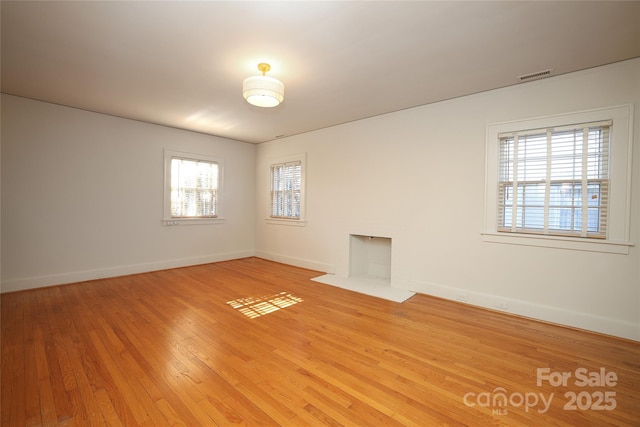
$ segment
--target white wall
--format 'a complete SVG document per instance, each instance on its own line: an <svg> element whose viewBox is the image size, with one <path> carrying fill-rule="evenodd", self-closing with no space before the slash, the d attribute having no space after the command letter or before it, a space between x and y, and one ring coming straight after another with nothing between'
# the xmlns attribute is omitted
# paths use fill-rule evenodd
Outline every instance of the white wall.
<svg viewBox="0 0 640 427"><path fill-rule="evenodd" d="M2 292L235 258L254 255L255 169L255 145L44 103L2 94L2 249ZM224 161L224 222L220 224L167 226L162 225L164 148L215 156Z"/></svg>
<svg viewBox="0 0 640 427"><path fill-rule="evenodd" d="M514 313L640 340L640 196L640 59L416 108L275 141L258 146L9 96L2 95L1 217L2 292L253 255L346 276L349 264L349 234L392 237L392 285L452 299L464 293L470 303L494 308L500 300ZM637 243L624 255L496 244L482 241L484 202L485 135L487 124L620 105L635 104L630 241ZM225 222L215 226L161 226L163 202L163 152L165 148L222 157L225 168ZM268 196L268 166L270 159L307 152L306 226L275 225L264 221Z"/></svg>
<svg viewBox="0 0 640 427"><path fill-rule="evenodd" d="M433 104L261 144L257 154L257 183L256 254L266 258L343 275L348 274L349 234L373 235L392 237L392 285L452 299L465 295L469 303L494 308L498 302L507 304L509 312L624 337L640 340L640 257L637 245L640 241L639 189L640 185L640 59L607 66ZM488 124L613 106L635 104L630 240L636 244L624 255L489 243L482 240L484 201L485 134ZM271 158L307 152L306 225L302 227L274 225L264 221L268 187L268 166Z"/></svg>

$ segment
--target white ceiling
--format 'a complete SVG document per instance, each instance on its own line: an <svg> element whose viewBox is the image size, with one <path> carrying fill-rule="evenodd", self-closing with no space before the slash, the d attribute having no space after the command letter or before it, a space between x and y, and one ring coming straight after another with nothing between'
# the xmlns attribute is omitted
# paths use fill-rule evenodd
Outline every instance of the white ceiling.
<svg viewBox="0 0 640 427"><path fill-rule="evenodd" d="M2 92L93 111L255 143L465 95L520 83L517 76L548 69L557 75L640 56L640 1L570 2L480 1L294 2L192 2L1 1ZM257 63L269 62L273 68L269 74L285 83L285 102L271 109L254 107L243 101L241 90L243 78L258 74Z"/></svg>

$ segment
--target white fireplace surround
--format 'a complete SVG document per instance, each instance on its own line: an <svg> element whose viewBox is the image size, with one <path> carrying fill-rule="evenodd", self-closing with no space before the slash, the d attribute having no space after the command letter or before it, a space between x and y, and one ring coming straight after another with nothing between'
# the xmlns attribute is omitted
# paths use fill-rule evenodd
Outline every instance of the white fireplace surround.
<svg viewBox="0 0 640 427"><path fill-rule="evenodd" d="M375 236L370 236L351 234L349 241L350 245L349 262L349 277L375 279L390 285L391 279L391 267L392 239L387 237Z"/></svg>
<svg viewBox="0 0 640 427"><path fill-rule="evenodd" d="M401 303L416 293L391 286L392 238L372 235L349 234L349 277L328 274L312 279L318 282L369 295Z"/></svg>

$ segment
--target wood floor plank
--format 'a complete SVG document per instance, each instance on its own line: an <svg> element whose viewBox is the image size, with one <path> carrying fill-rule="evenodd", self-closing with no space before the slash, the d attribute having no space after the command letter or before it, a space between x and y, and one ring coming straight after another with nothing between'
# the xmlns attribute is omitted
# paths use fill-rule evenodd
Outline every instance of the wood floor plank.
<svg viewBox="0 0 640 427"><path fill-rule="evenodd" d="M15 395L16 400L24 398L25 404L25 416L27 425L40 425L42 424L38 369L25 369L24 396L20 396L17 391L13 391L11 395ZM27 366L36 366L36 347L43 345L41 338L40 328L37 323L27 322L23 322L22 330L24 334L23 349L22 362ZM37 302L37 295L32 295L24 301L23 312L24 319L31 319L34 311L38 311ZM35 329L38 329L40 339L36 339L36 334Z"/></svg>
<svg viewBox="0 0 640 427"><path fill-rule="evenodd" d="M628 341L474 307L419 294L400 304L310 281L321 273L253 258L222 262L1 295L2 348L1 421L3 426L49 425L102 426L226 426L230 425L283 426L482 426L487 425L640 426L640 343ZM602 367L618 376L615 386L576 386L576 372L598 373ZM612 409L568 408L571 393L581 396L575 401L584 406L605 392L613 393L616 407ZM571 380L564 385L536 384L537 368L548 368L551 373L571 372ZM541 402L526 408L525 400L542 397L550 402L543 412ZM501 395L507 398L506 405L498 405ZM285 297L296 304L282 306Z"/></svg>
<svg viewBox="0 0 640 427"><path fill-rule="evenodd" d="M99 389L101 390L96 390L95 394L101 411L102 416L105 422L106 426L111 427L122 427L123 425L115 410L110 397L108 393L103 389Z"/></svg>

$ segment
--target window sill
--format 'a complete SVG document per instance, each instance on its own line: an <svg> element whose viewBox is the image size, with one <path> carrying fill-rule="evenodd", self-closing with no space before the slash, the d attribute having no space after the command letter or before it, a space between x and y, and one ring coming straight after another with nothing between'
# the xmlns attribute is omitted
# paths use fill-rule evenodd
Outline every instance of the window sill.
<svg viewBox="0 0 640 427"><path fill-rule="evenodd" d="M306 221L302 220L284 219L270 218L266 218L265 221L266 224L276 225L293 226L297 226L302 227L306 225Z"/></svg>
<svg viewBox="0 0 640 427"><path fill-rule="evenodd" d="M173 218L169 219L162 219L162 225L167 226L190 225L201 225L220 224L224 222L224 218Z"/></svg>
<svg viewBox="0 0 640 427"><path fill-rule="evenodd" d="M574 250L596 252L617 254L621 254L625 255L629 253L629 247L634 246L632 242L621 241L601 240L578 238L555 236L548 236L517 234L493 232L485 232L481 235L484 242L519 245L542 247L570 250Z"/></svg>

